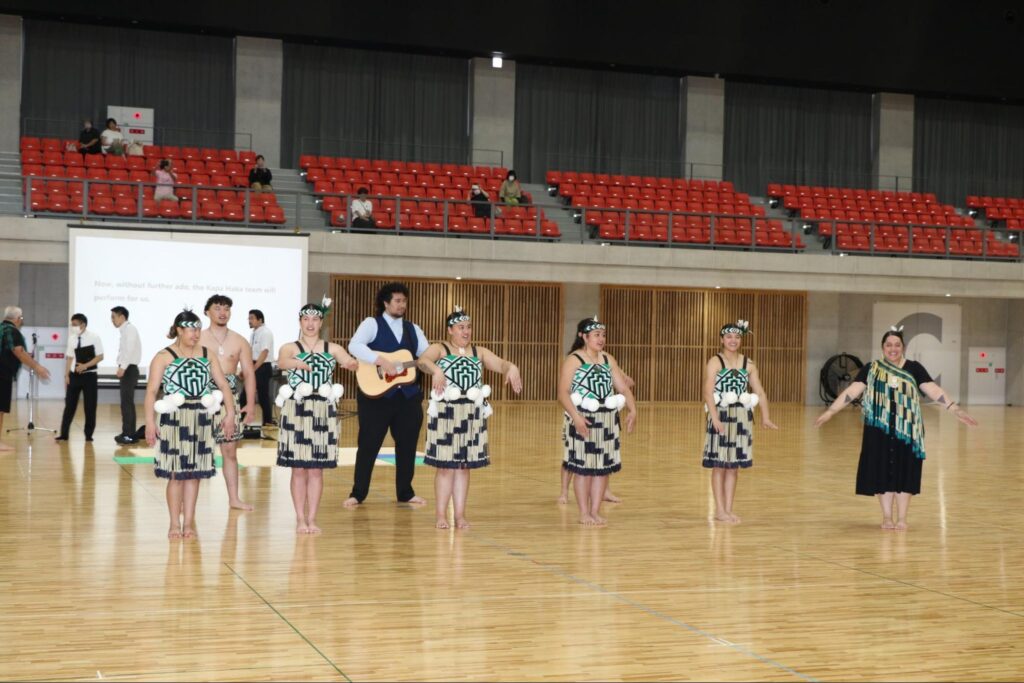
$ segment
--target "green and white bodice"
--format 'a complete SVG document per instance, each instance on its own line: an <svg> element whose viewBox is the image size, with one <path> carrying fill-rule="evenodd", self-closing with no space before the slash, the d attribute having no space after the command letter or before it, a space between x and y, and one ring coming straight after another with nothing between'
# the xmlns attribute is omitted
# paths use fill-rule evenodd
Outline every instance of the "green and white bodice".
<svg viewBox="0 0 1024 683"><path fill-rule="evenodd" d="M328 351L326 340L322 352L305 351L300 343L296 342L300 350L296 358L304 362L310 367L311 371L300 369L292 369L288 371L288 383L293 390L300 384L305 382L311 384L314 391L318 389L322 384L331 384L336 363L335 358Z"/></svg>
<svg viewBox="0 0 1024 683"><path fill-rule="evenodd" d="M163 390L165 395L180 394L189 400L196 400L209 392L212 381L212 373L210 367L210 360L204 356L191 358L175 357L165 369L163 375Z"/></svg>
<svg viewBox="0 0 1024 683"><path fill-rule="evenodd" d="M587 363L579 354L574 354L584 363L575 371L570 388L570 394L579 394L583 399L592 398L602 402L613 393L612 370L605 356L603 363L597 364Z"/></svg>
<svg viewBox="0 0 1024 683"><path fill-rule="evenodd" d="M477 355L461 355L449 353L437 360L437 365L443 371L448 384L456 386L464 393L473 388L480 388L482 383L483 362Z"/></svg>

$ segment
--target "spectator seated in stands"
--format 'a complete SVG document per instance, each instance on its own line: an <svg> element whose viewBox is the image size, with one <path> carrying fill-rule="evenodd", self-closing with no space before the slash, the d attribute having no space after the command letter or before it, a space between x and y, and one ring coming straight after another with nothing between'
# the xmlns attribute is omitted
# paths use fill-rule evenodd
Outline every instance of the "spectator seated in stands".
<svg viewBox="0 0 1024 683"><path fill-rule="evenodd" d="M373 210L373 204L367 197L368 191L364 186L357 189L357 198L351 202L351 227L358 228L376 228L376 222L372 216Z"/></svg>
<svg viewBox="0 0 1024 683"><path fill-rule="evenodd" d="M101 141L102 150L105 154L124 155L124 137L120 130L115 119L109 117L106 122L106 128L102 133L100 137Z"/></svg>
<svg viewBox="0 0 1024 683"><path fill-rule="evenodd" d="M490 198L486 191L481 188L478 184L473 184L470 191L469 200L472 204L473 213L475 218L490 218L492 213Z"/></svg>
<svg viewBox="0 0 1024 683"><path fill-rule="evenodd" d="M96 154L101 153L101 139L100 132L94 128L91 120L86 119L83 124L83 129L80 133L79 138L78 151L84 154Z"/></svg>
<svg viewBox="0 0 1024 683"><path fill-rule="evenodd" d="M518 205L522 200L522 190L514 170L509 170L506 179L502 183L499 190L499 196L502 202L512 205Z"/></svg>
<svg viewBox="0 0 1024 683"><path fill-rule="evenodd" d="M265 165L265 160L263 155L256 156L256 166L251 169L249 173L249 184L254 193L267 192L273 192L272 181L272 173Z"/></svg>
<svg viewBox="0 0 1024 683"><path fill-rule="evenodd" d="M155 201L164 200L170 200L177 201L178 199L174 192L174 186L177 181L177 176L173 170L169 159L162 159L159 163L159 167L154 172L156 187L153 197Z"/></svg>

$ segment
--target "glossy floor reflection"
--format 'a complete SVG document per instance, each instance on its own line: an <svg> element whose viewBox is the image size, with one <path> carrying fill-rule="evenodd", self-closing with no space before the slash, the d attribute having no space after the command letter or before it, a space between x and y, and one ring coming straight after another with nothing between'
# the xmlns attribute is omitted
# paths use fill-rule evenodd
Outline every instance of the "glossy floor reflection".
<svg viewBox="0 0 1024 683"><path fill-rule="evenodd" d="M576 525L575 505L559 506L560 414L553 404L506 403L497 407L491 430L493 467L472 473L468 531L435 531L432 506L416 509L393 503L393 468L378 465L368 503L353 512L340 508L351 483L351 467L328 473L319 537L296 537L286 470L253 467L242 470L242 497L258 506L253 513L229 512L222 477L202 484L196 542L168 541L164 486L146 465L115 464L116 407L102 405L96 442L85 444L78 419L70 443L58 446L47 433L5 435L17 452L5 453L0 502L0 677L5 679L290 680L1019 680L1024 674L1024 519L1021 408L974 408L982 427L970 431L945 414L927 410L928 455L922 495L912 503L908 533L882 532L875 500L852 495L861 428L856 413L847 410L818 432L811 425L818 409L774 406L779 432L755 434L755 468L740 474L736 511L745 521L736 527L714 525L708 474L700 467L701 407L690 404L642 405L636 434L624 438L624 470L611 481L624 503L604 506L611 525L595 530ZM432 503L432 470L419 468L415 484ZM56 424L61 405L43 402L37 424ZM343 420L343 446L355 445L356 422ZM4 428L24 423L15 412Z"/></svg>

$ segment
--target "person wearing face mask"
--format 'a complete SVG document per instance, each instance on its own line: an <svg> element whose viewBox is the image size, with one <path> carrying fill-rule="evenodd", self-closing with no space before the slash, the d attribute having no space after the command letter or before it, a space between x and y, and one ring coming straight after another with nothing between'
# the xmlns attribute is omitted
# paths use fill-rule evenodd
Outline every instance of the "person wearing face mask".
<svg viewBox="0 0 1024 683"><path fill-rule="evenodd" d="M979 424L956 401L935 382L922 364L906 358L902 325L892 327L883 334L881 342L882 357L863 366L855 379L815 422L815 427L820 427L849 404L860 398L864 424L861 451L856 480L856 495L876 496L882 511L881 529L903 531L908 528L907 517L911 497L920 493L923 462L925 458L923 417L921 395L928 397L942 410L970 427Z"/></svg>
<svg viewBox="0 0 1024 683"><path fill-rule="evenodd" d="M517 205L522 202L522 190L516 174L514 170L510 170L499 188L499 199L506 204Z"/></svg>
<svg viewBox="0 0 1024 683"><path fill-rule="evenodd" d="M97 382L97 367L104 358L101 337L87 329L88 321L83 313L75 313L71 318L69 341L66 353L66 364L65 381L66 391L65 404L60 431L56 437L57 441L68 441L70 425L76 413L80 394L84 395L85 413L85 422L84 429L86 441L92 441L96 423L96 411L98 391Z"/></svg>

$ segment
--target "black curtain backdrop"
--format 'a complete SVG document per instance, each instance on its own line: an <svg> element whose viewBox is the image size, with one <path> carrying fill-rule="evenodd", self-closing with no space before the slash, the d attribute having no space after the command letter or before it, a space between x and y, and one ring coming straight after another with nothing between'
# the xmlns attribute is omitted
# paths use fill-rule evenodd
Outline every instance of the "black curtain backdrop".
<svg viewBox="0 0 1024 683"><path fill-rule="evenodd" d="M680 131L680 79L671 77L521 64L516 64L515 163L520 177L529 182L543 182L546 170L565 170L679 177L682 173L682 137Z"/></svg>
<svg viewBox="0 0 1024 683"><path fill-rule="evenodd" d="M864 93L755 84L726 81L725 93L724 178L732 181L737 188L753 194L763 195L769 182L867 188L873 186L871 152L871 95Z"/></svg>
<svg viewBox="0 0 1024 683"><path fill-rule="evenodd" d="M248 137L235 135L234 43L232 38L24 19L24 55L21 110L22 134L76 139L83 118L92 118L97 128L103 128L108 104L155 109L155 143L226 148L249 146Z"/></svg>
<svg viewBox="0 0 1024 683"><path fill-rule="evenodd" d="M963 206L968 195L1024 197L1024 106L916 97L914 111L914 190L936 193L942 201Z"/></svg>
<svg viewBox="0 0 1024 683"><path fill-rule="evenodd" d="M282 161L296 165L300 154L310 154L455 163L468 163L470 155L468 108L469 86L469 62L465 59L284 43L282 122Z"/></svg>

